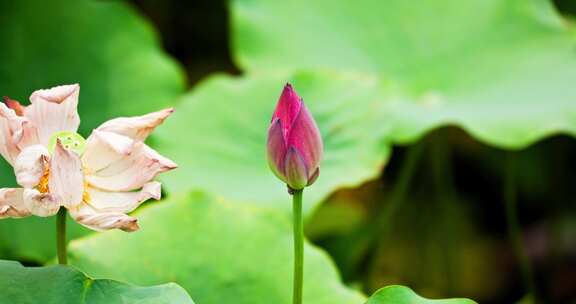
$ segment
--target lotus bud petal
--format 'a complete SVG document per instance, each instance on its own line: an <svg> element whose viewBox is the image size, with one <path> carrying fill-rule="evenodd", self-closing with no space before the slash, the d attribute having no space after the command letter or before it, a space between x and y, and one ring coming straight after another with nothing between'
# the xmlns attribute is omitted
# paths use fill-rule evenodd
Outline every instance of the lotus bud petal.
<svg viewBox="0 0 576 304"><path fill-rule="evenodd" d="M301 99L290 84L286 84L274 112L268 134L267 151L269 166L276 176L287 184L290 189L299 190L314 183L319 173L319 165L323 152L323 145L320 132L312 116Z"/></svg>

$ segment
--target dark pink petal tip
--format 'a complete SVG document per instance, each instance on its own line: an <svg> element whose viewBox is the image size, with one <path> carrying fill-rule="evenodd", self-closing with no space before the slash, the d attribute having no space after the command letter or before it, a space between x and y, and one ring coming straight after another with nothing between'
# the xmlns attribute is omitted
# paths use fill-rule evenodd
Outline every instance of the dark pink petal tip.
<svg viewBox="0 0 576 304"><path fill-rule="evenodd" d="M298 114L300 110L302 102L301 99L294 90L291 85L287 84L284 88L280 97L273 115L271 119L279 118L284 129L286 134L295 118Z"/></svg>

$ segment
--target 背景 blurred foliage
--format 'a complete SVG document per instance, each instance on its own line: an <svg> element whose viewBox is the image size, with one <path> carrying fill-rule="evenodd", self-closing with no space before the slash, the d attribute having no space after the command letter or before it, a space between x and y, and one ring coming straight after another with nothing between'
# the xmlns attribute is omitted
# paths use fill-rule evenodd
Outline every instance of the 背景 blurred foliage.
<svg viewBox="0 0 576 304"><path fill-rule="evenodd" d="M90 275L144 285L175 282L183 286L197 303L280 303L289 302L291 246L286 189L267 170L264 145L270 115L284 82L292 82L318 121L326 146L319 181L305 192L308 237L332 256L313 246L307 246L305 296L307 303L361 303L366 300L359 290L371 293L386 285L404 284L431 298L467 296L483 303L516 303L528 293L521 279L521 270L507 236L502 188L516 189L526 251L534 267L539 296L547 302L568 303L575 298L573 281L576 275L574 236L576 221L574 181L576 117L576 32L568 15L561 16L548 0L444 0L270 1L266 0L200 1L135 1L131 4L111 1L38 1L0 2L0 92L22 101L35 89L71 82L81 83L80 108L83 135L111 116L140 114L174 104L177 111L153 137L154 146L181 166L161 179L170 198L137 212L143 229L133 234L116 231L87 236L71 243L73 264ZM0 257L36 264L48 263L54 256L53 219L0 220ZM377 292L367 303L428 303L405 287L387 287ZM12 171L2 163L2 185L14 185ZM183 70L187 71L189 82L205 77L184 94ZM83 227L71 226L72 239L89 234ZM161 50L159 37L167 51L180 61L181 68ZM575 10L568 0L559 3L566 14ZM470 303L455 298L445 303ZM149 18L160 32L156 37Z"/></svg>

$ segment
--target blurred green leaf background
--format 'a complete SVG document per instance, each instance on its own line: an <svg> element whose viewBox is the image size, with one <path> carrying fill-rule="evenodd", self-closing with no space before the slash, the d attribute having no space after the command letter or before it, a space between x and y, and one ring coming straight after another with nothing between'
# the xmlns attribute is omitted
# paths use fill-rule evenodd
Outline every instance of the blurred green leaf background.
<svg viewBox="0 0 576 304"><path fill-rule="evenodd" d="M144 285L176 282L182 286L196 303L289 303L291 276L290 204L285 188L268 170L264 145L270 116L285 81L293 84L317 120L325 142L325 157L318 182L305 191L307 249L305 303L428 303L426 298L469 298L481 303L526 303L534 296L537 303L574 303L576 299L576 83L576 6L572 0L415 0L328 0L130 1L0 0L0 93L24 102L33 90L66 83L81 83L80 110L84 135L110 117L141 114L173 105L177 112L150 138L150 144L181 166L161 178L167 199L148 203L136 212L143 229L133 234L116 231L96 234L70 222L71 262L90 276ZM52 217L0 221L0 258L19 261L28 266L51 264L55 255ZM12 170L2 161L0 175L1 187L14 185ZM520 236L511 239L512 217L520 226ZM451 299L444 303L471 303L463 299ZM519 255L514 240L524 248ZM520 262L525 255L530 269Z"/></svg>

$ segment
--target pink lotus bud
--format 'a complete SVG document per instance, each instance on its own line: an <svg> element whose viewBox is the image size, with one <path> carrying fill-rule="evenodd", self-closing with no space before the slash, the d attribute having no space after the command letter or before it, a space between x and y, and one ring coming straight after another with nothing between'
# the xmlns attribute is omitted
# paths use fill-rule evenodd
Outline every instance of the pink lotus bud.
<svg viewBox="0 0 576 304"><path fill-rule="evenodd" d="M313 118L301 99L294 90L290 84L286 84L281 95L272 118L271 125L268 132L267 150L269 165L275 175L287 184L290 189L299 190L314 183L319 174L319 165L323 151L323 145L320 132Z"/></svg>

